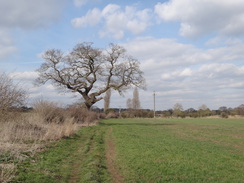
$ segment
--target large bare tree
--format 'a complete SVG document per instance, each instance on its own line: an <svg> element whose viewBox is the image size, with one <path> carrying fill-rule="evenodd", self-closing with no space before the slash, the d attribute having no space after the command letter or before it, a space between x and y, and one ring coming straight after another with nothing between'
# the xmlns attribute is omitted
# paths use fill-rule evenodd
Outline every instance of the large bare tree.
<svg viewBox="0 0 244 183"><path fill-rule="evenodd" d="M43 55L44 62L38 70L39 76L36 81L40 84L45 84L48 80L58 87L66 88L74 92L78 92L84 98L86 107L89 109L94 104L104 98L102 96L109 88L116 90L121 94L127 89L133 86L136 86L141 88L145 87L145 80L143 76L143 72L140 70L139 63L136 59L126 54L126 50L122 47L114 44L110 44L108 49L101 50L101 49L94 48L92 43L81 43L76 45L71 52L64 54L61 50L51 49L46 51Z"/></svg>

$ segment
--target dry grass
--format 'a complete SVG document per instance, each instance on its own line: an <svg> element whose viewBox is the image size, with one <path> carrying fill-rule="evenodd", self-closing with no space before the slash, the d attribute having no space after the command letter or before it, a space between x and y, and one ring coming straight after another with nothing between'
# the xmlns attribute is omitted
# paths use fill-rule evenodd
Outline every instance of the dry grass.
<svg viewBox="0 0 244 183"><path fill-rule="evenodd" d="M0 164L0 181L1 183L5 183L9 182L14 178L15 170L15 166L12 164Z"/></svg>
<svg viewBox="0 0 244 183"><path fill-rule="evenodd" d="M8 113L8 116L0 116L0 119L5 119L0 121L0 182L9 182L14 176L16 169L16 165L20 162L33 155L37 152L42 151L47 143L51 141L56 141L62 138L71 136L82 126L85 124L93 124L98 120L98 116L92 112L88 111L85 111L85 109L74 108L66 110L61 108L56 104L51 102L41 101L37 101L34 106L35 110L31 112L27 113Z"/></svg>

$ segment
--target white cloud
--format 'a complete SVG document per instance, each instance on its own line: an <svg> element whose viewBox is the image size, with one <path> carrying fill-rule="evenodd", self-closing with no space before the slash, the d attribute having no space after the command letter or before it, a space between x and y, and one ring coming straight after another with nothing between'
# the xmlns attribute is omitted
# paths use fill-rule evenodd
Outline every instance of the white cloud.
<svg viewBox="0 0 244 183"><path fill-rule="evenodd" d="M38 73L33 71L34 72L16 72L10 73L10 77L16 80L26 81L29 80L27 81L33 80L38 77Z"/></svg>
<svg viewBox="0 0 244 183"><path fill-rule="evenodd" d="M198 37L210 33L220 33L224 35L243 35L244 29L244 11L243 13L244 5L244 1L240 0L231 0L233 1L225 0L206 0L202 1L190 0L171 0L168 2L162 3L158 3L155 7L155 11L162 20L167 21L178 21L181 23L180 32L181 35L187 37Z"/></svg>
<svg viewBox="0 0 244 183"><path fill-rule="evenodd" d="M94 26L101 22L104 22L104 27L100 31L100 36L104 37L105 36L111 36L115 38L116 39L120 39L124 36L125 32L130 32L136 35L137 35L145 31L147 27L151 24L150 21L151 12L149 9L137 10L135 7L131 6L126 6L123 10L119 5L113 4L109 4L101 10L95 8L87 12L87 14L81 17L73 19L71 22L74 27L79 27Z"/></svg>
<svg viewBox="0 0 244 183"><path fill-rule="evenodd" d="M196 48L194 45L181 43L173 39L157 39L148 37L146 38L138 38L124 45L128 52L142 62L142 67L146 72L151 73L156 71L163 72L166 70L174 71L179 68L188 68L192 66L203 64L212 63L234 63L239 62L244 59L243 51L244 49L244 42L227 40L231 44L225 44L215 48L205 49ZM160 67L161 71L158 71Z"/></svg>
<svg viewBox="0 0 244 183"><path fill-rule="evenodd" d="M0 0L0 27L7 28L16 28L16 27L24 29L33 29L47 26L55 22L60 18L62 10L66 1L67 0L43 0L39 1L27 0L18 1L14 0Z"/></svg>
<svg viewBox="0 0 244 183"><path fill-rule="evenodd" d="M221 40L221 47L216 47L209 49L199 49L192 45L179 43L178 41L171 39L157 39L148 37L146 38L139 38L127 43L123 45L131 55L137 58L141 63L141 67L144 72L148 87L148 92L141 95L145 103L144 106L149 106L151 99L146 100L146 95L155 90L157 93L158 104L157 108L162 109L160 105L173 106L175 103L180 101L186 108L191 107L197 107L204 103L209 107L216 110L219 106L224 105L231 107L235 107L244 102L238 99L244 90L244 84L243 80L244 76L244 68L242 62L244 58L242 52L244 44L243 42L235 40ZM223 43L230 43L223 46ZM220 101L220 96L222 97L222 101Z"/></svg>
<svg viewBox="0 0 244 183"><path fill-rule="evenodd" d="M4 58L8 55L16 51L18 49L12 44L14 44L12 38L11 40L10 36L7 31L3 30L0 30L0 59L3 58Z"/></svg>
<svg viewBox="0 0 244 183"><path fill-rule="evenodd" d="M167 80L173 80L177 79L182 80L188 77L192 76L193 71L189 68L183 68L185 69L181 71L177 70L179 71L175 71L170 73L166 73L162 74L161 78Z"/></svg>
<svg viewBox="0 0 244 183"><path fill-rule="evenodd" d="M84 16L80 18L76 18L72 20L72 25L75 27L80 27L93 26L95 25L100 21L101 17L101 11L99 9L95 8L90 11Z"/></svg>
<svg viewBox="0 0 244 183"><path fill-rule="evenodd" d="M124 46L130 54L142 61L142 65L143 69L150 71L148 72L153 72L153 70L161 68L162 69L161 73L164 69L166 70L170 68L176 68L184 66L188 66L200 63L210 59L210 55L202 50L194 47L193 45L180 43L173 39L157 39L148 37L146 38L139 38L132 41L127 44L124 44Z"/></svg>
<svg viewBox="0 0 244 183"><path fill-rule="evenodd" d="M244 67L240 67L233 64L229 64L225 63L224 64L212 63L214 64L210 64L202 65L198 71L199 75L202 75L202 77L207 76L212 76L208 78L217 78L226 81L229 79L232 79L239 78L239 80L242 75L244 78Z"/></svg>
<svg viewBox="0 0 244 183"><path fill-rule="evenodd" d="M78 7L85 5L88 1L89 0L72 0L74 1L74 5Z"/></svg>
<svg viewBox="0 0 244 183"><path fill-rule="evenodd" d="M18 33L18 29L27 30L33 30L49 26L50 24L54 23L60 19L62 11L67 0L43 0L39 1L35 0L23 0L19 1L13 0L0 0L0 59L4 58L8 56L12 53L16 51L17 49L14 44L15 44L11 36L13 30L17 30Z"/></svg>
<svg viewBox="0 0 244 183"><path fill-rule="evenodd" d="M119 5L113 4L108 4L102 11L102 16L106 17L110 17L108 16L115 14L119 11L121 7Z"/></svg>

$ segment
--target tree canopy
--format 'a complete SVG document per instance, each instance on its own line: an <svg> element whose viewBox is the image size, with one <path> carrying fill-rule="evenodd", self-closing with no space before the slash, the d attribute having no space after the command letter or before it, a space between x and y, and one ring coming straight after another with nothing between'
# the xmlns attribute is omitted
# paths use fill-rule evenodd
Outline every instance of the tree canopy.
<svg viewBox="0 0 244 183"><path fill-rule="evenodd" d="M43 55L44 62L37 71L39 75L35 83L44 84L49 81L50 81L56 86L60 88L65 88L82 95L83 99L85 100L85 104L88 109L94 104L104 98L101 95L111 88L117 91L121 94L130 87L135 86L141 88L145 88L145 80L143 76L143 72L140 70L139 63L136 59L131 56L126 54L126 50L121 46L111 43L107 49L103 49L94 48L92 43L80 43L75 46L71 52L65 54L61 50L55 49L46 50Z"/></svg>

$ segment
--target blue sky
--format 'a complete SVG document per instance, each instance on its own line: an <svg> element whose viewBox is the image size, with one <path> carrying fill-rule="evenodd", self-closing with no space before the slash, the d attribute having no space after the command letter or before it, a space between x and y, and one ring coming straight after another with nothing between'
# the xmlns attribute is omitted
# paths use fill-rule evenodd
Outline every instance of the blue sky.
<svg viewBox="0 0 244 183"><path fill-rule="evenodd" d="M38 98L42 98L68 104L80 98L69 93L64 94L59 92L50 84L39 87L33 86L33 81L37 76L36 70L43 61L41 55L45 50L53 48L69 52L78 42L93 42L97 48L106 48L110 42L119 44L125 47L128 53L139 60L147 82L147 91L139 90L142 108L153 108L153 91L156 91L156 108L159 110L172 108L175 103L181 103L185 109L192 107L196 109L203 104L207 105L210 109L217 109L221 106L236 107L244 103L244 10L244 0L207 0L203 1L189 0L153 0L149 1L93 0L0 0L0 71L9 73L13 79L27 89L30 103ZM132 90L129 90L123 98L114 92L112 94L111 107L126 107L126 100L132 97ZM95 105L103 108L103 100Z"/></svg>

